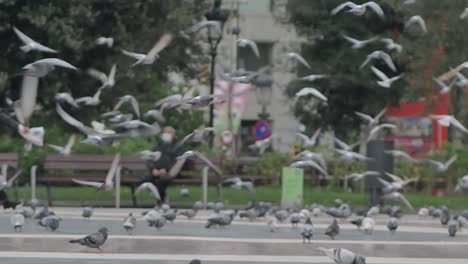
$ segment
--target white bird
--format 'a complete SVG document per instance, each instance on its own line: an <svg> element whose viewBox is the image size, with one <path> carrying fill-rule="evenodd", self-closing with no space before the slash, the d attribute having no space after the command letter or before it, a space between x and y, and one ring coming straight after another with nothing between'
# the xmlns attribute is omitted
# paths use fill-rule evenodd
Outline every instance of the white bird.
<svg viewBox="0 0 468 264"><path fill-rule="evenodd" d="M89 75L96 79L100 81L102 85L99 89L107 88L111 88L115 86L115 82L116 68L117 70L116 64L113 64L110 71L108 75L95 69L90 69L87 71Z"/></svg>
<svg viewBox="0 0 468 264"><path fill-rule="evenodd" d="M155 60L159 58L159 53L170 44L173 38L172 34L164 34L147 54L136 53L125 50L122 50L123 54L127 56L131 57L137 60L134 64L131 65L131 67L141 64L152 64L156 61Z"/></svg>
<svg viewBox="0 0 468 264"><path fill-rule="evenodd" d="M368 176L379 176L380 174L379 172L375 171L365 171L367 172L359 173L353 173L349 175L344 176L344 182L346 186L348 184L346 183L350 180L352 180L356 182L359 181Z"/></svg>
<svg viewBox="0 0 468 264"><path fill-rule="evenodd" d="M105 124L100 122L95 121L91 121L91 125L92 127L96 132L96 133L109 135L116 134L116 132L112 130L106 128Z"/></svg>
<svg viewBox="0 0 468 264"><path fill-rule="evenodd" d="M420 208L418 212L418 217L423 218L427 217L429 215L429 211L428 208L426 208L422 207L424 208Z"/></svg>
<svg viewBox="0 0 468 264"><path fill-rule="evenodd" d="M110 168L108 172L104 182L83 181L83 180L72 179L72 181L78 184L87 186L91 186L96 188L99 190L107 191L112 190L114 183L114 178L117 173L118 173L120 160L120 153L117 153L114 157Z"/></svg>
<svg viewBox="0 0 468 264"><path fill-rule="evenodd" d="M77 105L92 106L96 106L100 104L101 100L100 101L100 97L102 90L103 89L98 89L96 93L92 96L87 96L79 98L76 99L75 102Z"/></svg>
<svg viewBox="0 0 468 264"><path fill-rule="evenodd" d="M288 52L287 55L288 60L293 60L303 65L308 68L312 68L311 67L303 57L297 53L293 52Z"/></svg>
<svg viewBox="0 0 468 264"><path fill-rule="evenodd" d="M458 158L458 155L453 155L449 160L444 163L439 161L431 160L426 160L427 163L434 165L439 172L442 172L448 170L449 166L453 164Z"/></svg>
<svg viewBox="0 0 468 264"><path fill-rule="evenodd" d="M325 78L328 78L329 76L330 75L319 74L315 74L317 75L312 74L312 75L305 76L301 78L301 80L313 82L313 81Z"/></svg>
<svg viewBox="0 0 468 264"><path fill-rule="evenodd" d="M377 126L380 121L381 117L385 114L386 110L385 108L379 112L375 117L370 116L370 115L355 111L355 114L359 117L364 121L368 123L368 127L372 128L376 126Z"/></svg>
<svg viewBox="0 0 468 264"><path fill-rule="evenodd" d="M378 205L374 206L373 206L367 211L366 216L368 217L372 217L378 215L380 211L380 209Z"/></svg>
<svg viewBox="0 0 468 264"><path fill-rule="evenodd" d="M386 194L382 197L386 200L397 202L401 201L402 202L409 208L412 210L414 210L413 206L410 203L406 198L405 196L398 192L392 192L388 194Z"/></svg>
<svg viewBox="0 0 468 264"><path fill-rule="evenodd" d="M149 124L140 120L128 120L130 121L125 121L114 125L114 127L119 128L124 128L130 130L143 128L144 129L148 129L158 131L158 134L161 130L161 129L158 123Z"/></svg>
<svg viewBox="0 0 468 264"><path fill-rule="evenodd" d="M313 152L308 150L304 150L296 155L294 158L294 160L313 160L317 162L320 166L326 170L327 168L327 166L325 160L322 155L322 154Z"/></svg>
<svg viewBox="0 0 468 264"><path fill-rule="evenodd" d="M343 150L339 149L335 149L336 152L340 154L340 158L350 161L355 160L360 160L365 161L372 160L372 158L368 157L358 153L351 151Z"/></svg>
<svg viewBox="0 0 468 264"><path fill-rule="evenodd" d="M358 255L346 249L338 248L329 248L319 247L315 249L325 254L335 262L335 263L340 264L366 264L366 258Z"/></svg>
<svg viewBox="0 0 468 264"><path fill-rule="evenodd" d="M421 161L412 157L407 153L403 151L397 150L385 150L384 153L390 155L391 155L396 158L398 158L400 157L408 160L412 162L417 163L421 162Z"/></svg>
<svg viewBox="0 0 468 264"><path fill-rule="evenodd" d="M240 47L250 47L253 52L257 58L260 58L260 54L257 46L255 42L251 40L243 38L236 40L236 44Z"/></svg>
<svg viewBox="0 0 468 264"><path fill-rule="evenodd" d="M415 15L408 19L404 26L405 30L407 30L411 25L416 24L419 26L423 33L427 33L427 28L424 20L421 16L417 15Z"/></svg>
<svg viewBox="0 0 468 264"><path fill-rule="evenodd" d="M375 227L375 220L373 218L369 217L365 217L362 221L362 225L361 228L364 232L366 234L371 235Z"/></svg>
<svg viewBox="0 0 468 264"><path fill-rule="evenodd" d="M8 175L8 164L2 164L2 170L0 176L0 191L3 191L12 187L14 182L15 182L18 178L22 172L22 170L18 170L10 179L7 179Z"/></svg>
<svg viewBox="0 0 468 264"><path fill-rule="evenodd" d="M121 106L125 103L130 103L134 112L138 118L140 117L140 113L139 106L138 102L134 96L130 95L127 95L120 97L118 102L117 103L114 107L113 111L120 109Z"/></svg>
<svg viewBox="0 0 468 264"><path fill-rule="evenodd" d="M161 197L159 192L155 185L153 183L149 182L146 182L139 185L135 191L135 196L140 192L143 190L149 190L152 194L154 198L158 201L161 201Z"/></svg>
<svg viewBox="0 0 468 264"><path fill-rule="evenodd" d="M306 88L302 88L299 92L296 93L296 98L300 97L305 96L311 95L321 100L326 102L328 100L327 97L326 97L316 89L315 88L305 87Z"/></svg>
<svg viewBox="0 0 468 264"><path fill-rule="evenodd" d="M385 52L383 51L378 50L373 52L368 55L367 56L365 61L361 64L360 68L362 68L365 66L372 60L380 59L384 61L389 68L393 71L396 72L396 67L392 60L391 56Z"/></svg>
<svg viewBox="0 0 468 264"><path fill-rule="evenodd" d="M178 160L191 158L193 157L199 159L205 163L206 164L219 175L222 175L221 169L217 166L209 159L206 156L199 152L190 150L188 151L187 151L183 154L181 156L177 157Z"/></svg>
<svg viewBox="0 0 468 264"><path fill-rule="evenodd" d="M468 191L468 175L465 175L459 179L455 189L456 192L460 191L464 192Z"/></svg>
<svg viewBox="0 0 468 264"><path fill-rule="evenodd" d="M342 150L348 151L352 151L355 147L361 144L361 142L357 142L351 145L349 145L346 143L340 140L339 138L335 137L334 140Z"/></svg>
<svg viewBox="0 0 468 264"><path fill-rule="evenodd" d="M24 44L25 45L20 47L21 50L26 53L32 50L36 50L41 52L52 53L57 53L57 51L47 47L35 41L26 35L18 29L16 27L12 27L15 33L20 39Z"/></svg>
<svg viewBox="0 0 468 264"><path fill-rule="evenodd" d="M95 42L96 45L107 45L108 48L110 48L112 47L114 43L114 39L111 37L100 37L96 39Z"/></svg>
<svg viewBox="0 0 468 264"><path fill-rule="evenodd" d="M184 145L186 142L190 140L190 142L202 142L204 138L209 134L207 133L213 133L215 132L215 128L213 127L202 127L195 129L193 132L185 136L183 139L178 142L177 147L180 146Z"/></svg>
<svg viewBox="0 0 468 264"><path fill-rule="evenodd" d="M48 146L58 152L63 155L70 155L72 149L75 143L76 139L76 135L74 134L72 134L69 138L65 146L64 147L56 145L50 144L48 144Z"/></svg>
<svg viewBox="0 0 468 264"><path fill-rule="evenodd" d="M468 15L468 8L465 8L462 13L461 13L459 17L461 20L465 19Z"/></svg>
<svg viewBox="0 0 468 264"><path fill-rule="evenodd" d="M160 151L156 151L144 150L139 153L140 154L140 158L147 161L154 161L154 162L160 159L161 155L161 153Z"/></svg>
<svg viewBox="0 0 468 264"><path fill-rule="evenodd" d="M47 59L42 59L26 65L22 68L24 71L24 75L40 78L46 76L47 74L55 69L55 67L60 67L74 70L78 70L76 67L67 62L60 59L54 58L45 58Z"/></svg>
<svg viewBox="0 0 468 264"><path fill-rule="evenodd" d="M398 53L401 53L403 49L402 45L399 44L393 41L393 39L389 38L383 38L379 40L386 44L386 49L390 51L394 51Z"/></svg>
<svg viewBox="0 0 468 264"><path fill-rule="evenodd" d="M319 164L312 160L303 160L301 161L297 161L290 164L290 167L299 167L297 168L311 167L315 169L325 176L328 176L328 174L325 170L325 169L320 166Z"/></svg>
<svg viewBox="0 0 468 264"><path fill-rule="evenodd" d="M13 227L16 233L17 232L21 232L22 230L22 226L24 225L25 219L24 215L21 212L17 211L12 215L10 220Z"/></svg>
<svg viewBox="0 0 468 264"><path fill-rule="evenodd" d="M136 226L137 221L135 217L134 218L133 213L129 213L129 214L124 220L123 227L127 232L131 234L131 233Z"/></svg>
<svg viewBox="0 0 468 264"><path fill-rule="evenodd" d="M430 115L431 118L437 120L439 125L446 127L448 127L451 125L460 130L463 132L468 133L468 129L456 119L453 116L449 115Z"/></svg>
<svg viewBox="0 0 468 264"><path fill-rule="evenodd" d="M57 93L55 96L55 100L58 102L65 102L71 105L76 108L79 108L78 104L76 104L75 100L71 94L69 93Z"/></svg>
<svg viewBox="0 0 468 264"><path fill-rule="evenodd" d="M223 185L228 185L234 188L238 189L242 189L246 190L249 194L254 195L255 195L256 191L255 192L255 187L252 181L244 181L239 177L230 177L232 178L228 178L223 181Z"/></svg>
<svg viewBox="0 0 468 264"><path fill-rule="evenodd" d="M375 67L373 66L372 65L371 70L376 74L378 78L379 77L381 81L377 81L377 84L382 87L385 88L390 88L393 83L394 82L402 78L403 74L395 76L390 78L381 71Z"/></svg>
<svg viewBox="0 0 468 264"><path fill-rule="evenodd" d="M397 128L396 125L391 124L387 124L385 123L375 126L369 133L369 135L367 139L367 142L373 139L380 130L385 129L393 129Z"/></svg>
<svg viewBox="0 0 468 264"><path fill-rule="evenodd" d="M344 35L343 34L343 38L344 38L348 41L353 44L351 48L355 49L359 49L365 47L366 45L375 41L379 38L377 37L373 37L367 40L360 40Z"/></svg>
<svg viewBox="0 0 468 264"><path fill-rule="evenodd" d="M268 216L267 222L266 222L270 232L276 232L279 228L278 220L275 217L271 216L269 218Z"/></svg>
<svg viewBox="0 0 468 264"><path fill-rule="evenodd" d="M394 181L391 183L395 189L400 190L401 190L407 185L411 183L419 180L419 177L415 177L407 179L404 179L396 175L386 172L384 173Z"/></svg>
<svg viewBox="0 0 468 264"><path fill-rule="evenodd" d="M433 76L433 81L439 86L440 90L440 94L448 94L451 90L451 89L455 83L456 85L457 79L455 79L448 85L447 85L442 81L434 77Z"/></svg>
<svg viewBox="0 0 468 264"><path fill-rule="evenodd" d="M321 128L320 128L315 131L315 133L310 137L302 133L296 133L296 134L301 140L304 147L306 148L315 146L317 143L318 136L320 135Z"/></svg>
<svg viewBox="0 0 468 264"><path fill-rule="evenodd" d="M270 145L272 145L274 135L272 135L267 138L262 140L258 140L253 144L248 146L248 148L254 150L258 151L259 154L263 154Z"/></svg>
<svg viewBox="0 0 468 264"><path fill-rule="evenodd" d="M331 11L331 15L335 15L339 12L346 8L346 12L351 13L358 16L361 16L365 14L368 8L372 11L374 11L378 16L382 18L384 17L384 13L381 7L376 3L372 1L359 5L349 1L346 2L341 4L336 7Z"/></svg>

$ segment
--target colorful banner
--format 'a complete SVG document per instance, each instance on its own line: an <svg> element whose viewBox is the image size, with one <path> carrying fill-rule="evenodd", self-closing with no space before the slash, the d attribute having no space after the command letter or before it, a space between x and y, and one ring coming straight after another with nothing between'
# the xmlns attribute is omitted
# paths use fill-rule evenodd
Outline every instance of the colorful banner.
<svg viewBox="0 0 468 264"><path fill-rule="evenodd" d="M282 207L300 206L303 202L303 186L304 178L303 169L299 168L289 167L283 167L282 174L282 198L281 203Z"/></svg>
<svg viewBox="0 0 468 264"><path fill-rule="evenodd" d="M232 130L236 135L240 125L242 114L246 104L247 96L252 88L251 84L238 83L234 83L232 93L232 104L231 102L232 110ZM228 128L227 107L227 99L225 102L221 103L215 105L214 110L214 126L217 131L221 131ZM214 94L222 98L227 98L228 94L229 85L230 85L228 81L218 80L215 83Z"/></svg>

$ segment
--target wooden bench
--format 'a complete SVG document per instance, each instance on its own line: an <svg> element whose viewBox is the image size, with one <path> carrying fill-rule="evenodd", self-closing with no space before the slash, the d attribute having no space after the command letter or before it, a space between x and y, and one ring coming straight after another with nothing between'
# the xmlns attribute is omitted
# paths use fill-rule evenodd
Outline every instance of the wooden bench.
<svg viewBox="0 0 468 264"><path fill-rule="evenodd" d="M11 167L16 168L18 167L18 154L16 153L0 153L0 165L3 164L7 164Z"/></svg>
<svg viewBox="0 0 468 264"><path fill-rule="evenodd" d="M51 187L54 185L68 185L73 184L72 179L76 179L90 181L104 182L114 157L113 155L100 155L74 154L66 156L58 154L49 154L44 163L45 175L38 177L38 182L46 185L47 189L48 202L50 206L52 202L52 194ZM121 156L120 163L122 170L120 181L121 185L127 186L131 188L133 206L136 206L136 200L134 195L135 186L144 175L148 173L146 162L138 157L132 156ZM201 170L197 171L197 165L189 160L184 166L180 174L174 179L173 183L178 184L201 184L202 180L201 174ZM215 177L209 177L209 183L216 183Z"/></svg>

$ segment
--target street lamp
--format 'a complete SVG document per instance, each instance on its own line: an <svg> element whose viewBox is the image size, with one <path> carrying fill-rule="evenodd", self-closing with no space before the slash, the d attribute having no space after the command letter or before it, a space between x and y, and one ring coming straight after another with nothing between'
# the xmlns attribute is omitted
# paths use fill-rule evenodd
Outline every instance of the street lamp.
<svg viewBox="0 0 468 264"><path fill-rule="evenodd" d="M267 106L270 105L272 96L273 88L273 84L274 82L272 76L269 74L265 74L259 76L253 80L253 84L257 87L255 89L257 102L261 107L261 113L259 113L259 118L262 120L268 120L268 119L270 115L266 110Z"/></svg>
<svg viewBox="0 0 468 264"><path fill-rule="evenodd" d="M223 32L224 24L228 18L228 11L221 9L222 0L215 0L213 6L211 10L205 13L206 19L210 21L216 21L220 23L220 31L214 28L208 27L208 40L210 47L211 64L210 79L210 95L214 94L215 71L215 67L217 52L217 48L223 36ZM214 113L214 105L210 103L209 122L209 127L213 127Z"/></svg>

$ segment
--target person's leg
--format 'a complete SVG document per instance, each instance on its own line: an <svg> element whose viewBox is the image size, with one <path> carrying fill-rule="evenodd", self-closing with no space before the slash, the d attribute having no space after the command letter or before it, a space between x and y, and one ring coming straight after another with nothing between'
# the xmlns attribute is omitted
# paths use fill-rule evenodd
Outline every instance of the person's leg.
<svg viewBox="0 0 468 264"><path fill-rule="evenodd" d="M156 186L158 190L161 197L161 201L159 202L163 203L166 202L167 194L167 189L171 181L170 179L161 179L157 182Z"/></svg>
<svg viewBox="0 0 468 264"><path fill-rule="evenodd" d="M150 173L149 173L145 175L141 178L141 179L137 184L137 185L141 185L142 183L149 182L155 182L153 181L157 178L155 176Z"/></svg>
<svg viewBox="0 0 468 264"><path fill-rule="evenodd" d="M11 209L16 209L16 206L20 203L18 202L14 202L9 200L8 197L7 193L3 190L1 191L0 192L0 202L3 206L4 209L13 208Z"/></svg>

